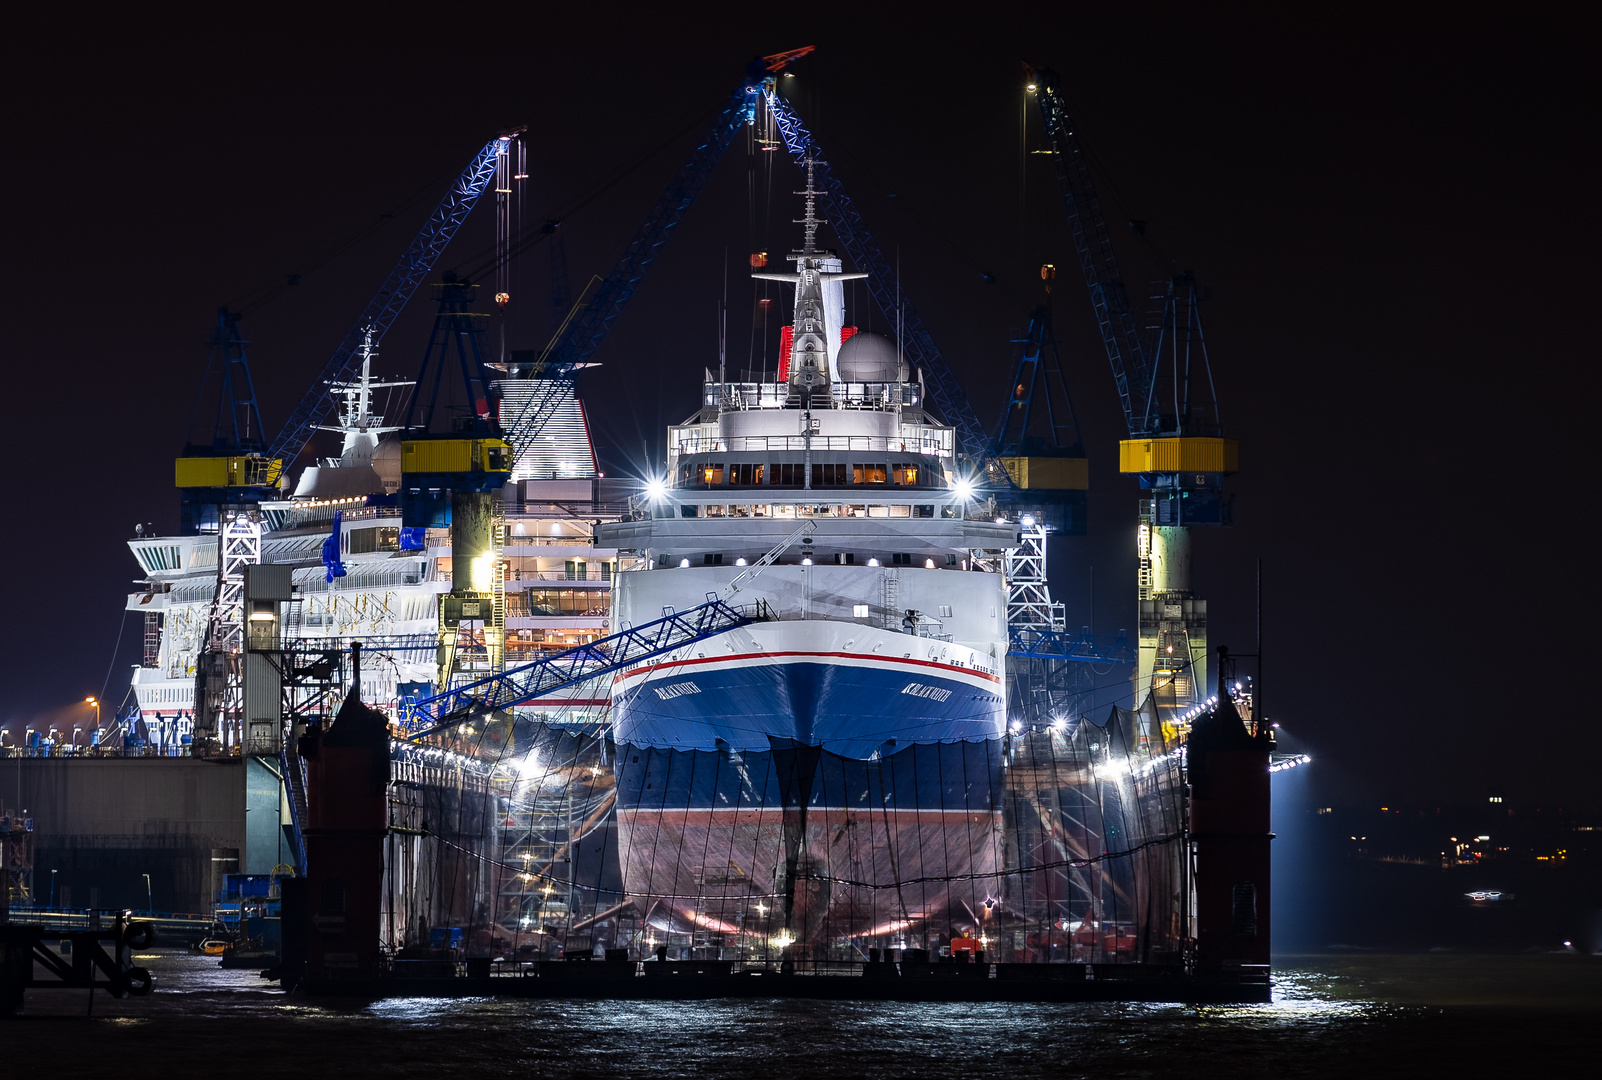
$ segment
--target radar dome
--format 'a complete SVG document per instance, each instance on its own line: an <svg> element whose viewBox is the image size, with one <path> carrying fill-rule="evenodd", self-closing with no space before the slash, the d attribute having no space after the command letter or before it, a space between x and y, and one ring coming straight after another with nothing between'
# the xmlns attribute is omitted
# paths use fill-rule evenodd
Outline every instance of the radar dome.
<svg viewBox="0 0 1602 1080"><path fill-rule="evenodd" d="M372 467L379 477L385 494L394 494L400 488L402 468L401 464L402 448L399 441L393 438L388 438L379 442L372 452Z"/></svg>
<svg viewBox="0 0 1602 1080"><path fill-rule="evenodd" d="M903 381L904 375L896 344L886 336L874 333L858 332L842 345L837 355L836 364L840 379L847 382L885 383Z"/></svg>

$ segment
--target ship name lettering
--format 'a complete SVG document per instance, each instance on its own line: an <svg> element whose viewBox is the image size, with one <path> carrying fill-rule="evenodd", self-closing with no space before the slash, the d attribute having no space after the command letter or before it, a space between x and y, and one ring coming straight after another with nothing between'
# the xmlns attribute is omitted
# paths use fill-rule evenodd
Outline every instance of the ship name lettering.
<svg viewBox="0 0 1602 1080"><path fill-rule="evenodd" d="M702 693L699 687L693 680L669 685L664 687L652 687L654 691L661 700L671 700L685 695Z"/></svg>
<svg viewBox="0 0 1602 1080"><path fill-rule="evenodd" d="M944 702L952 696L951 690L914 682L906 685L901 692L902 694Z"/></svg>

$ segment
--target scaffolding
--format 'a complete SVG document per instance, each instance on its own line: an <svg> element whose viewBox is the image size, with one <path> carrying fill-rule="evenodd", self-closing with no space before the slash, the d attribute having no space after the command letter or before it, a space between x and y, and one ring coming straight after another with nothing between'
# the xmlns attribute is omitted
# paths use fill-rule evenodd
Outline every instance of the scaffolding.
<svg viewBox="0 0 1602 1080"><path fill-rule="evenodd" d="M427 746L404 749L474 778L450 817L429 815L429 829L442 852L463 853L441 862L427 889L456 898L453 906L432 902L433 914L466 929L466 954L535 961L624 950L630 957L728 961L752 967L862 963L876 949L924 959L968 951L996 962L1182 965L1188 949L1183 750L1144 712L1113 708L1098 716L1063 717L1012 729L1002 739L906 745L864 761L818 746L772 740L770 751L678 750L613 744L605 719L573 724L502 711L426 736ZM419 866L409 864L400 875L418 881Z"/></svg>

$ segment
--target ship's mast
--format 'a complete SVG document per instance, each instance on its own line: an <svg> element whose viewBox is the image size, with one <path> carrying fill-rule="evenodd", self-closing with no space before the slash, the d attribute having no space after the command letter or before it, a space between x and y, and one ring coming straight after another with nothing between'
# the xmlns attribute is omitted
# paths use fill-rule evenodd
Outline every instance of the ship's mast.
<svg viewBox="0 0 1602 1080"><path fill-rule="evenodd" d="M401 429L394 426L383 426L384 417L373 413L373 393L375 389L408 387L414 384L409 380L373 382L371 367L377 352L375 329L369 326L365 331L358 353L361 360L358 378L350 382L335 384L331 389L342 401L338 426L324 425L319 429L341 433L343 441L340 459L327 459L330 465L361 463L369 459L379 437Z"/></svg>
<svg viewBox="0 0 1602 1080"><path fill-rule="evenodd" d="M371 362L374 352L373 331L370 325L365 332L360 354L362 362L356 409L357 413L355 425L358 430L365 432L369 422L371 395L370 381L371 377Z"/></svg>
<svg viewBox="0 0 1602 1080"><path fill-rule="evenodd" d="M805 195L804 218L796 222L804 225L804 247L797 255L809 260L820 254L816 248L816 234L818 225L828 223L816 216L816 198L819 193L815 188L814 182L816 159L809 155L805 160L807 180L805 190L797 194Z"/></svg>

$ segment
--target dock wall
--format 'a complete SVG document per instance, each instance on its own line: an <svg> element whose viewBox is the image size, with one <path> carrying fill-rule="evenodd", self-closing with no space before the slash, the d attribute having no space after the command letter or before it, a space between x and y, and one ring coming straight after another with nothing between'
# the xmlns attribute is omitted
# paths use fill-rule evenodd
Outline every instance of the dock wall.
<svg viewBox="0 0 1602 1080"><path fill-rule="evenodd" d="M189 758L0 758L0 801L34 819L34 884L37 904L50 903L52 869L55 873L55 904L60 907L147 907L145 874L150 874L150 902L157 911L207 911L220 874L241 869L234 863L214 863L214 858L237 858L245 845L245 771L239 762L214 762Z"/></svg>

